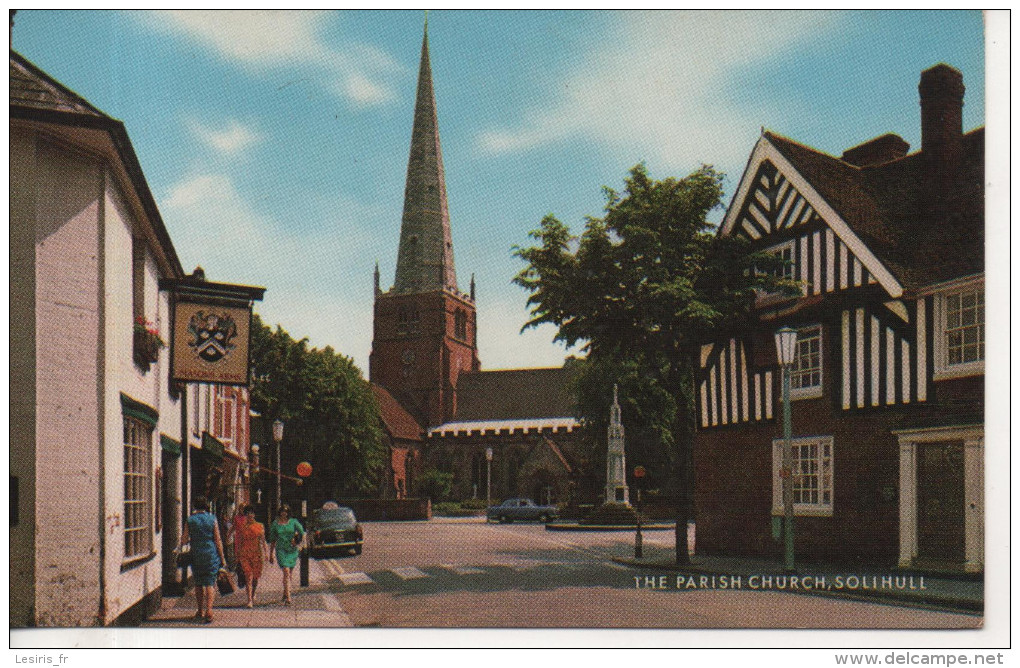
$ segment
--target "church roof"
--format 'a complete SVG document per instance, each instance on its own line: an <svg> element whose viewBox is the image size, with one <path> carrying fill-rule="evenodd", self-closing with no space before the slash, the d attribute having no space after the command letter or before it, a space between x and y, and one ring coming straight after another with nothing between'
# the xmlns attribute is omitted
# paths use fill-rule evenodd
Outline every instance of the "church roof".
<svg viewBox="0 0 1020 668"><path fill-rule="evenodd" d="M457 408L455 418L458 422L532 420L555 418L572 418L576 415L574 398L569 386L571 373L568 367L557 367L465 372L459 375L457 386Z"/></svg>
<svg viewBox="0 0 1020 668"><path fill-rule="evenodd" d="M379 406L380 417L387 432L394 439L418 441L423 440L423 430L415 419L385 388L373 383L371 387Z"/></svg>
<svg viewBox="0 0 1020 668"><path fill-rule="evenodd" d="M457 291L444 170L440 142L437 111L431 69L426 25L422 44L420 66L405 189L405 195L394 290L399 293L420 293L441 290Z"/></svg>

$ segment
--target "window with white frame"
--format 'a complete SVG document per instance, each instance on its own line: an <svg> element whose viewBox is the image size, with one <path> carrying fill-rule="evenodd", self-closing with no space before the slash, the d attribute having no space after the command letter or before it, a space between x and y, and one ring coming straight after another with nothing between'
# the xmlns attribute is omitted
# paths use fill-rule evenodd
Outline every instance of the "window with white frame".
<svg viewBox="0 0 1020 668"><path fill-rule="evenodd" d="M798 329L795 358L790 368L791 392L791 399L806 398L816 398L822 396L822 329L819 325Z"/></svg>
<svg viewBox="0 0 1020 668"><path fill-rule="evenodd" d="M792 439L791 480L793 487L794 509L795 515L810 515L831 516L833 509L833 438L829 436ZM773 443L773 514L783 514L783 482L786 478L782 475L783 439L775 439Z"/></svg>
<svg viewBox="0 0 1020 668"><path fill-rule="evenodd" d="M792 239L766 249L767 253L777 257L783 261L783 265L768 271L756 269L756 273L763 274L768 273L781 280L793 282L797 280L796 251L795 247L796 241ZM780 289L772 292L760 292L757 297L761 301L770 302L777 299L785 299L793 295L784 294ZM801 287L801 293L806 295L805 286L802 282Z"/></svg>
<svg viewBox="0 0 1020 668"><path fill-rule="evenodd" d="M984 300L983 281L936 296L936 307L939 311L936 317L936 377L957 377L984 373Z"/></svg>
<svg viewBox="0 0 1020 668"><path fill-rule="evenodd" d="M125 416L123 420L124 464L124 558L128 559L149 555L152 550L152 466L151 461L153 428L145 422L136 418Z"/></svg>
<svg viewBox="0 0 1020 668"><path fill-rule="evenodd" d="M791 239L791 241L771 249L771 252L779 257L786 263L776 274L778 278L789 280L795 280L796 275L795 256L794 243Z"/></svg>
<svg viewBox="0 0 1020 668"><path fill-rule="evenodd" d="M213 435L229 446L234 442L234 425L236 413L234 388L217 384L215 388L216 416L216 423Z"/></svg>
<svg viewBox="0 0 1020 668"><path fill-rule="evenodd" d="M766 271L763 269L755 269L757 274L769 273L780 279L791 280L795 280L796 276L795 255L794 241L790 240L767 249L766 252L779 258L784 261L784 265L780 267Z"/></svg>

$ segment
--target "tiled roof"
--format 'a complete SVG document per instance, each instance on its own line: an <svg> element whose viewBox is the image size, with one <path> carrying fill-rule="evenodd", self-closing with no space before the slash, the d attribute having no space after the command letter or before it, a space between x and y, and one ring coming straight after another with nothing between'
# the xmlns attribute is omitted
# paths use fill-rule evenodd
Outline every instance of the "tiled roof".
<svg viewBox="0 0 1020 668"><path fill-rule="evenodd" d="M916 153L877 165L858 167L777 134L766 131L765 136L843 219L854 232L907 289L983 271L984 217L983 188L984 129L980 128L963 135L964 155L956 190L950 198L952 205L942 224L932 221L925 216L926 181L922 154Z"/></svg>
<svg viewBox="0 0 1020 668"><path fill-rule="evenodd" d="M371 387L379 406L381 418L385 428L391 437L395 439L418 441L423 440L423 431L421 427L411 414L403 408L399 402L384 388L373 383Z"/></svg>
<svg viewBox="0 0 1020 668"><path fill-rule="evenodd" d="M76 113L94 116L105 119L110 118L82 98L52 78L16 52L10 50L9 71L9 91L10 105L43 110Z"/></svg>
<svg viewBox="0 0 1020 668"><path fill-rule="evenodd" d="M569 367L557 367L469 372L460 374L457 387L457 406L455 418L458 422L485 421L501 421L575 417L574 398L569 386L570 372Z"/></svg>
<svg viewBox="0 0 1020 668"><path fill-rule="evenodd" d="M924 188L926 181L922 155L917 152L898 161L861 169L861 177L880 205L886 226L895 232L896 246L888 252L893 261L903 266L901 282L906 286L915 288L981 272L984 268L984 128L979 128L963 135L963 159L953 192L949 194L942 223L929 220L924 213Z"/></svg>
<svg viewBox="0 0 1020 668"><path fill-rule="evenodd" d="M183 277L184 271L123 123L105 114L16 52L10 49L9 64L9 82L10 118L50 124L56 127L88 128L93 135L103 132L138 197L153 228L160 247L169 265L169 276Z"/></svg>

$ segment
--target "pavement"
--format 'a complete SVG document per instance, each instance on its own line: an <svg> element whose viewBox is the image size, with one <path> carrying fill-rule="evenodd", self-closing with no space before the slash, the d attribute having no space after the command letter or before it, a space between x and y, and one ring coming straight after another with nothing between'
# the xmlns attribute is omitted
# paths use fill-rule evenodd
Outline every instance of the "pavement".
<svg viewBox="0 0 1020 668"><path fill-rule="evenodd" d="M784 573L783 565L775 560L699 555L691 556L692 565L678 568L675 564L672 540L653 538L657 532L647 535L641 560L633 558L633 542L614 540L596 546L575 548L609 565L630 569L638 588L724 589L722 578L728 578L730 589L782 591L805 595L848 599L978 615L984 611L984 585L982 576L950 575L941 573L797 563L797 583ZM354 626L339 596L365 581L365 573L344 571L329 560L310 560L310 587L299 587L299 572L293 573L292 606L282 605L282 580L279 568L266 563L255 608L247 609L244 589L215 599L213 627L238 628L338 628ZM391 546L378 554L370 553L347 564L348 570L370 571L382 591L424 582L414 568L391 568L392 564L421 566L421 562ZM143 623L142 627L205 628L209 626L193 618L196 610L193 588L182 597L164 597L160 610ZM489 535L483 531L482 536L497 542L481 546L476 568L446 567L441 570L478 573L492 565L488 552L505 550L498 542L503 534ZM464 564L451 554L436 555L437 563ZM439 524L464 524L472 520L446 519L432 522ZM394 571L386 582L378 578L384 569ZM345 599L345 603L365 603L360 598ZM459 555L463 547L450 546ZM740 578L738 587L731 586L735 578Z"/></svg>
<svg viewBox="0 0 1020 668"><path fill-rule="evenodd" d="M354 626L327 584L329 576L319 561L310 560L310 587L299 587L299 568L294 569L292 584L292 605L286 607L282 602L282 577L280 568L266 562L256 594L256 605L250 609L246 607L247 597L244 588L238 588L234 593L224 596L217 592L213 608L214 620L210 625L194 618L197 609L194 588L189 588L186 594L180 597L164 596L160 610L143 623L141 627L194 628L221 627L226 628L340 628Z"/></svg>
<svg viewBox="0 0 1020 668"><path fill-rule="evenodd" d="M614 556L612 561L634 567L640 575L671 573L684 576L682 582L670 577L670 586L690 588L721 588L721 577L727 577L732 584L734 577L740 577L740 587L789 591L798 594L835 597L965 612L973 614L984 611L984 584L982 575L960 575L910 570L797 563L793 574L786 574L783 563L767 559L698 555L692 556L690 566L676 566L674 551L645 544L642 559L625 556Z"/></svg>

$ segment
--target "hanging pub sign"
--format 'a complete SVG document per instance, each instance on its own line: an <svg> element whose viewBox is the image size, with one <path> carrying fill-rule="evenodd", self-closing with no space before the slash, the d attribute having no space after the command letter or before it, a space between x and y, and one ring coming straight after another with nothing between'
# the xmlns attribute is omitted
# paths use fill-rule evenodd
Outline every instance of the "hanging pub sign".
<svg viewBox="0 0 1020 668"><path fill-rule="evenodd" d="M251 310L246 307L232 307L203 303L177 302L173 322L173 380L236 385L246 385L248 381L248 371Z"/></svg>
<svg viewBox="0 0 1020 668"><path fill-rule="evenodd" d="M207 282L198 269L192 276L184 279L165 279L160 282L160 287L171 292L173 308L171 342L171 380L175 382L196 382L229 385L249 385L250 345L253 301L262 299L265 289L259 287Z"/></svg>

